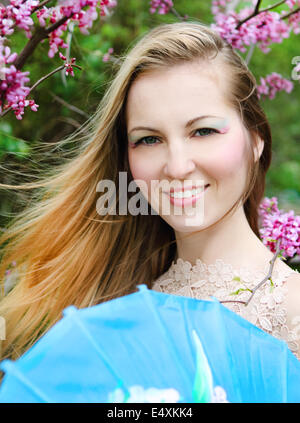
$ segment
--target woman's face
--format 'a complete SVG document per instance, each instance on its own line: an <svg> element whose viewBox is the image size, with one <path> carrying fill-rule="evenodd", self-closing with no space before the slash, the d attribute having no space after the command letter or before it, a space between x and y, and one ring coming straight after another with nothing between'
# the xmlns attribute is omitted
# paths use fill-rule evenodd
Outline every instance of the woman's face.
<svg viewBox="0 0 300 423"><path fill-rule="evenodd" d="M165 221L177 232L188 232L204 229L223 217L237 200L246 188L247 160L249 154L250 138L235 110L227 104L224 93L227 81L223 73L212 65L194 62L175 66L164 70L156 70L138 77L131 86L126 106L126 118L128 142L128 154L130 169L134 179L140 187L144 196ZM172 180L175 187L199 186L200 195L192 191L190 199L182 199L183 192L177 193L178 199L171 198L169 184ZM198 207L196 219L191 217L188 207ZM198 197L193 206L184 206L185 203L190 203ZM264 145L261 141L260 154ZM199 213L204 215L199 219ZM186 124L193 120L191 125ZM134 129L138 127L145 129Z"/></svg>

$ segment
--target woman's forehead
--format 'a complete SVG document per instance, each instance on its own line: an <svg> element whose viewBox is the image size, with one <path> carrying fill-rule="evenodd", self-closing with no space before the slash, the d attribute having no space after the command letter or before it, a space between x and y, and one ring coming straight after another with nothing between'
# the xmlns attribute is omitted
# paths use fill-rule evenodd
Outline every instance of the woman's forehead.
<svg viewBox="0 0 300 423"><path fill-rule="evenodd" d="M225 97L224 89L225 81L222 88L219 80L220 76L216 74L216 70L211 65L207 70L197 64L187 64L175 66L169 68L146 73L139 76L132 85L128 95L126 106L126 117L128 125L134 124L138 120L148 118L153 118L162 116L165 117L178 114L184 115L188 120L190 115L195 113L195 109L201 114L217 114L229 109L228 103Z"/></svg>

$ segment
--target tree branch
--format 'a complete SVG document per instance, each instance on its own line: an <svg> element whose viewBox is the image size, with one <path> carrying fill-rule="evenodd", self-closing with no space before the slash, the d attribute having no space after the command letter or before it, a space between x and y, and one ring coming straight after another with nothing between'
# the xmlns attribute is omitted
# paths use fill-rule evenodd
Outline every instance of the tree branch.
<svg viewBox="0 0 300 423"><path fill-rule="evenodd" d="M49 34L65 23L69 19L73 16L71 15L68 17L64 17L49 27L47 28L40 27L36 28L36 30L33 35L23 49L14 62L15 67L20 70L24 65L28 58L31 56L38 45L42 40L48 38Z"/></svg>
<svg viewBox="0 0 300 423"><path fill-rule="evenodd" d="M285 3L286 0L282 0L275 4L264 9L260 10L259 9L261 1L262 0L258 0L254 10L253 13L241 21L239 21L238 26L237 24L236 29L238 29L246 22L256 16L264 12L271 10L280 5L284 3Z"/></svg>
<svg viewBox="0 0 300 423"><path fill-rule="evenodd" d="M57 72L58 72L65 68L65 64L57 68L52 71L48 74L39 79L30 89L27 95L28 95L39 85L48 78ZM12 107L10 107L4 111L0 116L0 117L4 117L8 112L12 110ZM83 69L79 66L75 64L72 64L72 67L75 67L80 69L81 70Z"/></svg>
<svg viewBox="0 0 300 423"><path fill-rule="evenodd" d="M48 74L39 79L30 89L29 93L30 93L39 85L45 80L57 72L65 68L65 65L61 65L61 66L55 69ZM75 67L80 69L81 70L83 69L80 66L73 64L72 63L72 67Z"/></svg>
<svg viewBox="0 0 300 423"><path fill-rule="evenodd" d="M50 92L51 96L52 94L53 99L57 101L72 111L73 111L85 117L85 118L89 118L89 115L80 109L75 106L68 103L66 101L59 97L54 94L55 93Z"/></svg>
<svg viewBox="0 0 300 423"><path fill-rule="evenodd" d="M35 49L42 40L48 37L48 34L45 28L42 27L38 27L31 38L30 39L27 43L14 62L15 67L20 70L23 66L28 58L33 53Z"/></svg>
<svg viewBox="0 0 300 423"><path fill-rule="evenodd" d="M65 16L46 29L47 34L49 34L55 30L60 26L64 24L67 20L71 19L74 14L73 12L69 17Z"/></svg>
<svg viewBox="0 0 300 423"><path fill-rule="evenodd" d="M255 15L259 13L259 8L262 0L258 0L255 7L254 12Z"/></svg>
<svg viewBox="0 0 300 423"><path fill-rule="evenodd" d="M220 303L240 303L245 305L246 306L249 304L253 297L256 291L263 285L271 278L274 266L276 259L279 256L281 238L279 238L276 243L276 250L270 262L270 264L269 269L267 274L260 283L255 286L251 291L251 295L247 301L233 300L228 300L220 301Z"/></svg>
<svg viewBox="0 0 300 423"><path fill-rule="evenodd" d="M275 262L275 261L278 256L280 249L280 245L281 239L280 237L277 241L276 246L276 250L274 255L273 256L271 262L270 260L270 265L268 273L264 279L253 289L251 295L247 301L245 305L247 306L253 297L255 293L265 282L271 278Z"/></svg>
<svg viewBox="0 0 300 423"><path fill-rule="evenodd" d="M183 21L186 19L180 15L176 10L174 7L170 7L172 8L170 9L175 16L179 19Z"/></svg>
<svg viewBox="0 0 300 423"><path fill-rule="evenodd" d="M283 1L279 1L279 2L260 11L259 13L262 13L273 9L282 4L286 2L286 0L281 0Z"/></svg>
<svg viewBox="0 0 300 423"><path fill-rule="evenodd" d="M300 11L300 7L297 8L289 13L281 17L281 19L285 19L289 17L295 13L296 13Z"/></svg>
<svg viewBox="0 0 300 423"><path fill-rule="evenodd" d="M34 8L32 9L31 14L35 13L35 12L43 7L43 6L52 1L53 0L44 0L44 1Z"/></svg>

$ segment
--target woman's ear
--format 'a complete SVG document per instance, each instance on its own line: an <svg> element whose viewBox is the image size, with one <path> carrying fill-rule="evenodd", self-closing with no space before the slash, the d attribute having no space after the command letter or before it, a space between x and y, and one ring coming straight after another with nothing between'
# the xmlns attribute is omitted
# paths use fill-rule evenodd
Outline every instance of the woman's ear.
<svg viewBox="0 0 300 423"><path fill-rule="evenodd" d="M257 162L260 158L264 148L264 140L262 140L257 134L256 138L255 147L254 145L254 150L255 162Z"/></svg>

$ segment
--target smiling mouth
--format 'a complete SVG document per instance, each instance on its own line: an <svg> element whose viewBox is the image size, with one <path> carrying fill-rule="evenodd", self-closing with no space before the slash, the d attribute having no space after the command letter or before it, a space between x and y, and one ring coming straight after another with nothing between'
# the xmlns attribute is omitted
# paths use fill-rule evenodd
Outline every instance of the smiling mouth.
<svg viewBox="0 0 300 423"><path fill-rule="evenodd" d="M190 206L194 206L203 196L205 192L211 184L207 184L207 185L193 189L189 190L172 191L166 192L165 193L168 197L171 204L175 206L181 207Z"/></svg>
<svg viewBox="0 0 300 423"><path fill-rule="evenodd" d="M169 195L170 198L178 199L195 198L205 191L205 190L209 185L210 184L206 184L203 189L203 186L199 187L193 186L195 187L187 188L186 187L183 189L179 188L171 189L169 192L165 192Z"/></svg>

